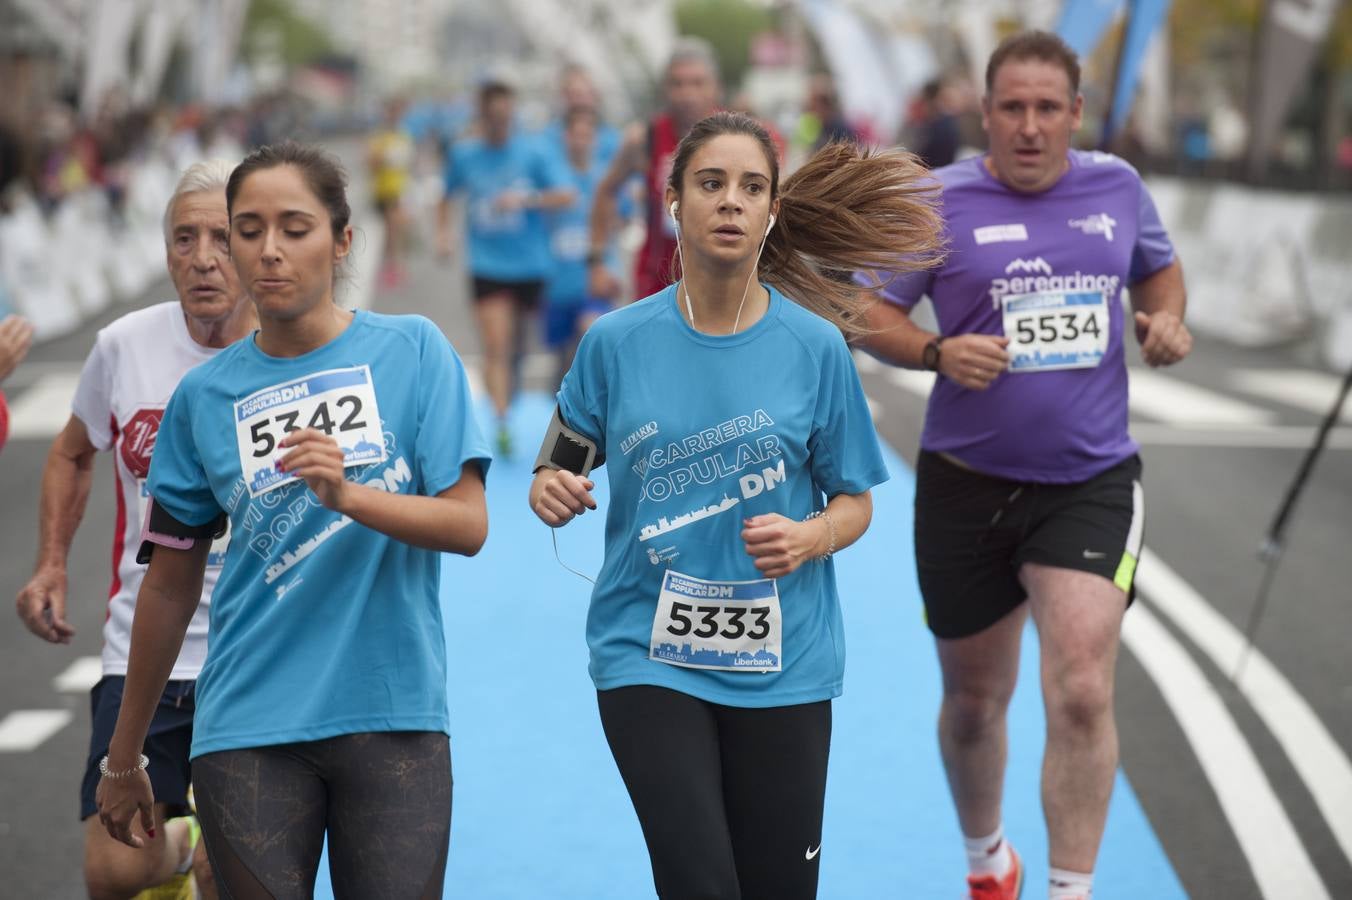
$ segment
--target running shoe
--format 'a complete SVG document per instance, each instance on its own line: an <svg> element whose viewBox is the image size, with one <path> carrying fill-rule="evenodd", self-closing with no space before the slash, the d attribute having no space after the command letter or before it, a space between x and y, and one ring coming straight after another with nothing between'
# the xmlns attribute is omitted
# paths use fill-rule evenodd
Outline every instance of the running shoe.
<svg viewBox="0 0 1352 900"><path fill-rule="evenodd" d="M188 826L190 849L184 861L180 864L176 873L166 882L138 893L132 900L196 900L197 894L196 886L191 867L197 845L201 838L201 830L195 815L183 817ZM191 807L191 793L189 801Z"/></svg>
<svg viewBox="0 0 1352 900"><path fill-rule="evenodd" d="M511 459L513 451L513 443L510 430L504 423L498 427L496 442L497 455L503 459Z"/></svg>
<svg viewBox="0 0 1352 900"><path fill-rule="evenodd" d="M1010 844L1009 849L1011 860L1010 869L1002 879L991 875L979 876L968 876L968 892L966 900L1019 900L1023 885L1023 869L1021 859Z"/></svg>
<svg viewBox="0 0 1352 900"><path fill-rule="evenodd" d="M159 885L145 890L135 895L133 900L195 900L196 896L195 884L191 874L180 874L172 877L167 881Z"/></svg>

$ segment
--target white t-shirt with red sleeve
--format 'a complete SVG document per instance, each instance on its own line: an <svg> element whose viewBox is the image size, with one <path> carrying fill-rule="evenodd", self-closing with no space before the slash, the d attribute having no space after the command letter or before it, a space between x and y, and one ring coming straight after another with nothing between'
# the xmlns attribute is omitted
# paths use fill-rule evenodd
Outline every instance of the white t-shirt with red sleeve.
<svg viewBox="0 0 1352 900"><path fill-rule="evenodd" d="M102 665L104 675L126 675L134 607L146 568L135 561L149 496L144 486L164 409L177 384L190 369L212 358L219 351L198 344L190 336L181 306L176 300L133 311L100 330L82 372L73 403L73 412L85 425L91 443L100 450L113 450L117 490L117 516L112 539L113 572L103 633ZM170 676L172 680L196 680L206 655L210 598L225 555L228 534L212 545L201 598Z"/></svg>

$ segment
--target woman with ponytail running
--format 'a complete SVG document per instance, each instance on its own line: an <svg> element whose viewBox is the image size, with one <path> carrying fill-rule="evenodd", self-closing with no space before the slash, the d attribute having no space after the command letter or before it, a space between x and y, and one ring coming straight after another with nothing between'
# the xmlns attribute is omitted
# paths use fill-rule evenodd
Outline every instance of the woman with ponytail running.
<svg viewBox="0 0 1352 900"><path fill-rule="evenodd" d="M905 153L868 154L846 143L827 146L781 186L773 143L763 127L748 116L721 112L699 122L678 146L664 201L677 230L683 275L678 283L601 318L584 337L561 389L530 494L532 510L554 528L597 506L588 469L608 460L610 494L604 562L592 596L586 632L603 728L645 834L660 898L815 898L833 699L842 692L845 637L831 556L859 539L871 519L870 489L888 478L870 415L844 336L859 333L872 296L821 271L928 265L937 255L939 224L922 168Z"/></svg>

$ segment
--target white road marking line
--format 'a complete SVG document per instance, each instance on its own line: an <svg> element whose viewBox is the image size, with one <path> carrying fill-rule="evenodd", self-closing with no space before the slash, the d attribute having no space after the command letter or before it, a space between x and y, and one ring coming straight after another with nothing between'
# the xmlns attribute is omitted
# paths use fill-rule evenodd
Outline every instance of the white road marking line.
<svg viewBox="0 0 1352 900"><path fill-rule="evenodd" d="M1282 747L1313 798L1346 857L1352 862L1352 763L1308 703L1265 655L1255 648L1251 649L1238 689ZM1136 579L1140 592L1171 619L1228 677L1234 670L1245 642L1242 632L1209 604L1192 586L1147 548L1143 551Z"/></svg>
<svg viewBox="0 0 1352 900"><path fill-rule="evenodd" d="M73 714L65 710L18 710L10 713L0 720L0 752L20 752L33 750L68 724L73 718Z"/></svg>
<svg viewBox="0 0 1352 900"><path fill-rule="evenodd" d="M1182 646L1147 609L1139 605L1125 616L1121 639L1148 672L1175 717L1218 798L1220 806L1245 855L1263 897L1274 900L1297 897L1319 900L1330 896L1254 754L1214 687Z"/></svg>
<svg viewBox="0 0 1352 900"><path fill-rule="evenodd" d="M60 432L71 415L71 405L79 380L79 371L47 373L38 379L24 392L10 401L10 439L36 439L49 438Z"/></svg>
<svg viewBox="0 0 1352 900"><path fill-rule="evenodd" d="M923 398L928 398L937 376L935 372L898 368L889 368L887 376L892 383L900 388Z"/></svg>
<svg viewBox="0 0 1352 900"><path fill-rule="evenodd" d="M1129 405L1132 413L1169 424L1195 426L1261 426L1277 423L1277 413L1177 379L1142 368L1129 368Z"/></svg>
<svg viewBox="0 0 1352 900"><path fill-rule="evenodd" d="M97 656L78 657L60 674L52 681L56 691L67 693L84 693L94 687L103 677L102 659Z"/></svg>
<svg viewBox="0 0 1352 900"><path fill-rule="evenodd" d="M1315 427L1274 425L1255 427L1227 427L1193 428L1133 421L1129 429L1133 438L1142 445L1244 448L1307 448L1313 443L1316 432ZM1352 427L1336 427L1330 431L1327 445L1328 449L1352 449Z"/></svg>
<svg viewBox="0 0 1352 900"><path fill-rule="evenodd" d="M1236 389L1255 396L1314 413L1322 417L1327 414L1336 398L1342 380L1329 374L1303 369L1245 369L1233 372L1231 377ZM1352 424L1352 403L1345 404L1339 421Z"/></svg>

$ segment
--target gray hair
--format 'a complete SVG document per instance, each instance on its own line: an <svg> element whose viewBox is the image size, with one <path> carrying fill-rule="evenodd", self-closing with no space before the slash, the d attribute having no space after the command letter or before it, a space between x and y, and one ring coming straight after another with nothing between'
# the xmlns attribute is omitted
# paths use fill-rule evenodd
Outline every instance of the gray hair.
<svg viewBox="0 0 1352 900"><path fill-rule="evenodd" d="M166 206L163 219L163 227L166 244L172 239L171 231L173 226L172 217L177 200L184 195L206 192L219 191L224 196L227 183L235 164L223 159L208 159L189 166L182 174Z"/></svg>
<svg viewBox="0 0 1352 900"><path fill-rule="evenodd" d="M667 74L675 66L682 63L693 62L704 65L711 73L715 81L722 81L717 60L713 47L707 40L699 37L686 35L681 37L676 40L666 68Z"/></svg>

